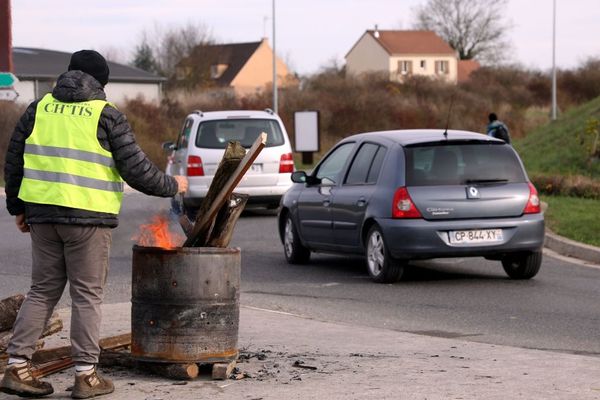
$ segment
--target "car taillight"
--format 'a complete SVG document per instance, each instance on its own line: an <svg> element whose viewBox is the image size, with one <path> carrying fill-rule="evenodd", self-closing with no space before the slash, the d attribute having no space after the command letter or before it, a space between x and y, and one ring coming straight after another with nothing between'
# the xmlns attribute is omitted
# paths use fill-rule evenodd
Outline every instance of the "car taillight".
<svg viewBox="0 0 600 400"><path fill-rule="evenodd" d="M401 187L396 190L393 201L392 218L422 218L421 214L414 204L410 196L406 187Z"/></svg>
<svg viewBox="0 0 600 400"><path fill-rule="evenodd" d="M280 160L279 173L290 173L294 172L294 164L293 157L292 153L288 153L286 154L282 154Z"/></svg>
<svg viewBox="0 0 600 400"><path fill-rule="evenodd" d="M204 176L204 174L202 162L201 157L197 156L188 156L187 167L187 175L190 176Z"/></svg>
<svg viewBox="0 0 600 400"><path fill-rule="evenodd" d="M541 211L540 201L537 190L531 182L528 182L530 194L527 203L523 211L524 214L540 213Z"/></svg>

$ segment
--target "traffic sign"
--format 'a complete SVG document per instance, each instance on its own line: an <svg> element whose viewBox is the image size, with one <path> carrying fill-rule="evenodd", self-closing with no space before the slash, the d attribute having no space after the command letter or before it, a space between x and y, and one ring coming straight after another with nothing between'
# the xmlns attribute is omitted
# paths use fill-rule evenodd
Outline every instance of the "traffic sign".
<svg viewBox="0 0 600 400"><path fill-rule="evenodd" d="M19 95L17 91L12 88L0 88L0 101L15 101L18 97Z"/></svg>
<svg viewBox="0 0 600 400"><path fill-rule="evenodd" d="M18 81L17 77L13 74L9 72L0 72L0 88L8 87L12 87Z"/></svg>

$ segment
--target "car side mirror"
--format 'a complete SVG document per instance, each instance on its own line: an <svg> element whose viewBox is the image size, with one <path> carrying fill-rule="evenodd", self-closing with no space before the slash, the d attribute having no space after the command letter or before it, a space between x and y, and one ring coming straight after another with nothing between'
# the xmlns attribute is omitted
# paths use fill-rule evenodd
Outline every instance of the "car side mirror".
<svg viewBox="0 0 600 400"><path fill-rule="evenodd" d="M170 152L176 150L176 147L174 143L169 141L162 143L162 148L164 152Z"/></svg>
<svg viewBox="0 0 600 400"><path fill-rule="evenodd" d="M307 175L305 171L296 171L292 173L291 178L292 182L297 183L306 183L307 181Z"/></svg>

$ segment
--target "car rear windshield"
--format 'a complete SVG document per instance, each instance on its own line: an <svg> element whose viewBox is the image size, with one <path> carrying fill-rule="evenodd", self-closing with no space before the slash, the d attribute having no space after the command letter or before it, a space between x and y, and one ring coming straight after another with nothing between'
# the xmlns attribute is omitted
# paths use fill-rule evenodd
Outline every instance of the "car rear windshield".
<svg viewBox="0 0 600 400"><path fill-rule="evenodd" d="M266 147L278 146L284 144L283 134L277 121L272 119L230 119L205 121L200 124L196 138L195 145L202 148L224 149L229 141L239 141L243 147L250 148L261 132L265 132L267 135Z"/></svg>
<svg viewBox="0 0 600 400"><path fill-rule="evenodd" d="M509 145L499 144L476 143L444 144L435 145L413 146L405 148L406 162L406 186L453 185L484 183L503 183L526 182L526 177L516 154Z"/></svg>

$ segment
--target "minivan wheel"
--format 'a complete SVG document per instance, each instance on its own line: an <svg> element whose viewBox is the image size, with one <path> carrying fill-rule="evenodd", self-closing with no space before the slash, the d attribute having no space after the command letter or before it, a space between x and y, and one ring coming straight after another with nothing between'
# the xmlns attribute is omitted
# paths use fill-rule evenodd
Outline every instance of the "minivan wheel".
<svg viewBox="0 0 600 400"><path fill-rule="evenodd" d="M385 244L382 232L378 226L374 225L369 231L367 238L366 255L368 271L373 281L380 283L391 283L400 279L404 271L404 264L400 261L392 258Z"/></svg>
<svg viewBox="0 0 600 400"><path fill-rule="evenodd" d="M310 255L310 250L302 245L298 234L290 215L288 215L285 222L283 239L284 253L287 261L291 264L302 264L308 262Z"/></svg>
<svg viewBox="0 0 600 400"><path fill-rule="evenodd" d="M542 260L542 254L541 250L536 252L516 255L507 257L502 260L503 267L508 276L512 279L529 279L535 276L538 272L541 266Z"/></svg>

